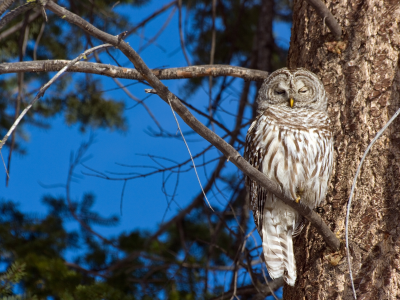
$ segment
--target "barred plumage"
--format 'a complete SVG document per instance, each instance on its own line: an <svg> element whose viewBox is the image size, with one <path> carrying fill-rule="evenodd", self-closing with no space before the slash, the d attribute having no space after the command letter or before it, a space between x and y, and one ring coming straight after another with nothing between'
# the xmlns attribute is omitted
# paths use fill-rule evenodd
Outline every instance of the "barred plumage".
<svg viewBox="0 0 400 300"><path fill-rule="evenodd" d="M322 84L315 74L303 69L293 70L281 69L272 73L263 84L258 94L259 115L249 128L246 138L245 157L250 163L279 184L286 195L312 208L316 207L325 197L333 163L333 145L330 121L326 112L327 101L324 88ZM299 234L303 226L302 217L294 210L278 199L272 194L259 187L257 183L247 178L246 183L249 191L254 218L258 231L263 241L263 250L268 271L272 279L283 276L287 284L294 285L296 278L296 269L293 249L292 236Z"/></svg>

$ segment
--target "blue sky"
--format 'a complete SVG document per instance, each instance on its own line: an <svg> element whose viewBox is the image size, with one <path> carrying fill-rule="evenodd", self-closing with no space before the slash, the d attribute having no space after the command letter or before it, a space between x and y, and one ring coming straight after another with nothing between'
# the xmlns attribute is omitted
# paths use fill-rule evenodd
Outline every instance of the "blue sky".
<svg viewBox="0 0 400 300"><path fill-rule="evenodd" d="M153 138L146 133L149 127L157 129L141 105L124 112L128 122L128 130L122 133L103 130L80 132L78 126L67 126L63 121L63 116L58 116L50 121L51 129L45 129L25 126L25 130L29 133L29 141L23 143L28 152L24 157L14 152L12 161L9 187L5 187L5 174L3 170L3 182L0 186L1 198L18 202L22 211L40 214L47 212L41 201L43 195L65 196L65 190L61 188L50 188L45 185L65 184L69 165L70 152L76 151L82 142L89 139L90 134L94 134L96 140L87 153L92 157L85 164L100 171L129 172L134 170L119 166L115 163L134 165L154 165L149 158L138 154L147 154L164 156L181 161L188 159L189 155L181 139ZM72 200L79 200L86 191L97 195L94 210L105 216L116 215L120 217L119 226L109 228L99 227L94 228L106 236L115 235L122 231L129 231L137 228L155 230L162 220L167 207L166 199L161 190L162 176L160 175L128 182L125 189L122 216L120 214L120 204L123 181L110 181L81 174L86 169L81 166L76 171L81 177L72 187ZM178 32L178 17L177 12L171 20L170 24L157 40L157 44L147 48L140 54L150 68L187 66L182 51L174 51L180 48ZM200 190L194 171L181 175L176 201L181 207L185 207ZM177 128L169 107L156 96L152 96L145 101L163 127L171 132L175 132ZM133 11L121 6L115 8L132 15L132 24L137 24L162 5L170 1L158 0ZM274 27L274 34L281 46L288 47L290 38L290 25L278 22ZM153 36L160 28L160 22L164 23L171 11L170 9L148 24L139 34L149 37ZM209 145L199 137L191 135L187 137L192 153L196 153ZM208 95L201 90L190 98L191 105L201 108L208 104ZM113 97L125 102L127 108L135 104L120 89L109 92ZM163 81L173 93L181 95L182 80ZM138 84L128 88L137 98L145 98L144 85ZM144 42L138 34L126 39L137 50ZM118 87L111 79L103 78L102 82L104 90ZM166 219L174 215L178 208L176 204L171 204L171 210L166 214ZM199 174L203 184L206 183L204 171L199 169ZM172 194L175 177L167 187L168 191ZM211 205L218 206L218 202L209 194ZM116 57L122 63L127 61L122 54ZM239 172L231 163L229 172ZM236 84L239 91L243 81L238 79ZM183 131L189 129L179 118ZM235 94L232 90L230 102L235 100ZM3 158L7 158L8 152L3 150ZM132 82L125 80L121 80L124 85ZM71 228L76 228L76 223L70 223ZM227 108L236 107L227 103ZM196 164L201 164L203 160L197 160Z"/></svg>

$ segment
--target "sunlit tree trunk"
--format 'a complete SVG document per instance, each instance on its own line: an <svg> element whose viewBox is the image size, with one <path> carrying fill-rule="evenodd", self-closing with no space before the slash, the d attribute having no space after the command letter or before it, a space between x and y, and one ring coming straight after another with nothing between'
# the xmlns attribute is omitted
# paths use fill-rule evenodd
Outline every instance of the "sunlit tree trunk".
<svg viewBox="0 0 400 300"><path fill-rule="evenodd" d="M323 21L306 1L298 0L294 4L294 19L288 62L289 68L304 67L318 74L323 82L329 97L329 114L332 120L335 139L335 166L328 195L323 207L325 211L322 216L338 236L344 240L346 207L354 175L361 158L369 143L400 106L400 76L399 65L400 43L400 1L358 0L342 0L330 1L326 4L343 29L342 41L338 44L328 29L323 27ZM354 281L358 299L400 299L400 120L396 120L371 150L361 171L350 215L349 239ZM331 253L315 230L308 225L295 241L295 253L298 271L298 277L295 287L284 287L284 299L353 299L345 253Z"/></svg>

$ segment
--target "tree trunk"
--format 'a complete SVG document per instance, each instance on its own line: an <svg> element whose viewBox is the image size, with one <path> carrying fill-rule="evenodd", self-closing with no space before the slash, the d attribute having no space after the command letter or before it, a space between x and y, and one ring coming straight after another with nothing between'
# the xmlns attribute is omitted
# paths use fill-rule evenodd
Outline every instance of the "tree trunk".
<svg viewBox="0 0 400 300"><path fill-rule="evenodd" d="M329 99L329 114L333 123L335 142L335 169L331 178L330 189L323 207L325 211L322 216L334 232L344 241L346 207L353 179L360 160L369 143L400 106L400 73L399 69L400 39L400 9L398 1L360 0L333 0L326 4L343 29L342 42L336 43L328 28L324 28L322 19L305 0L296 0L294 4L294 18L288 62L289 68L304 67L318 74L325 86ZM400 299L400 120L396 120L373 147L368 155L360 174L350 216L349 236L353 275L358 299ZM284 287L284 299L353 299L345 252L332 254L314 228L307 226L295 241L295 249L298 277L295 287Z"/></svg>

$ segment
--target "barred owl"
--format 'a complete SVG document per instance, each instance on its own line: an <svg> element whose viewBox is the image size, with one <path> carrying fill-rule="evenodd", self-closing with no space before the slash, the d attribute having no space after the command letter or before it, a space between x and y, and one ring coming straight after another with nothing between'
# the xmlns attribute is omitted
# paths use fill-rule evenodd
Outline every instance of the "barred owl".
<svg viewBox="0 0 400 300"><path fill-rule="evenodd" d="M272 73L265 81L261 87L257 98L258 106L258 116L247 131L245 150L245 157L248 162L280 185L283 192L294 201L299 202L313 209L325 198L333 163L333 140L330 122L327 113L327 100L322 83L315 74L304 69L289 70L284 68ZM256 226L262 239L263 252L268 271L271 278L277 278L283 276L286 283L293 286L296 280L296 267L294 255L292 238L299 234L304 226L302 216L271 193L265 190L250 178L246 178L246 185L250 195L251 206Z"/></svg>

